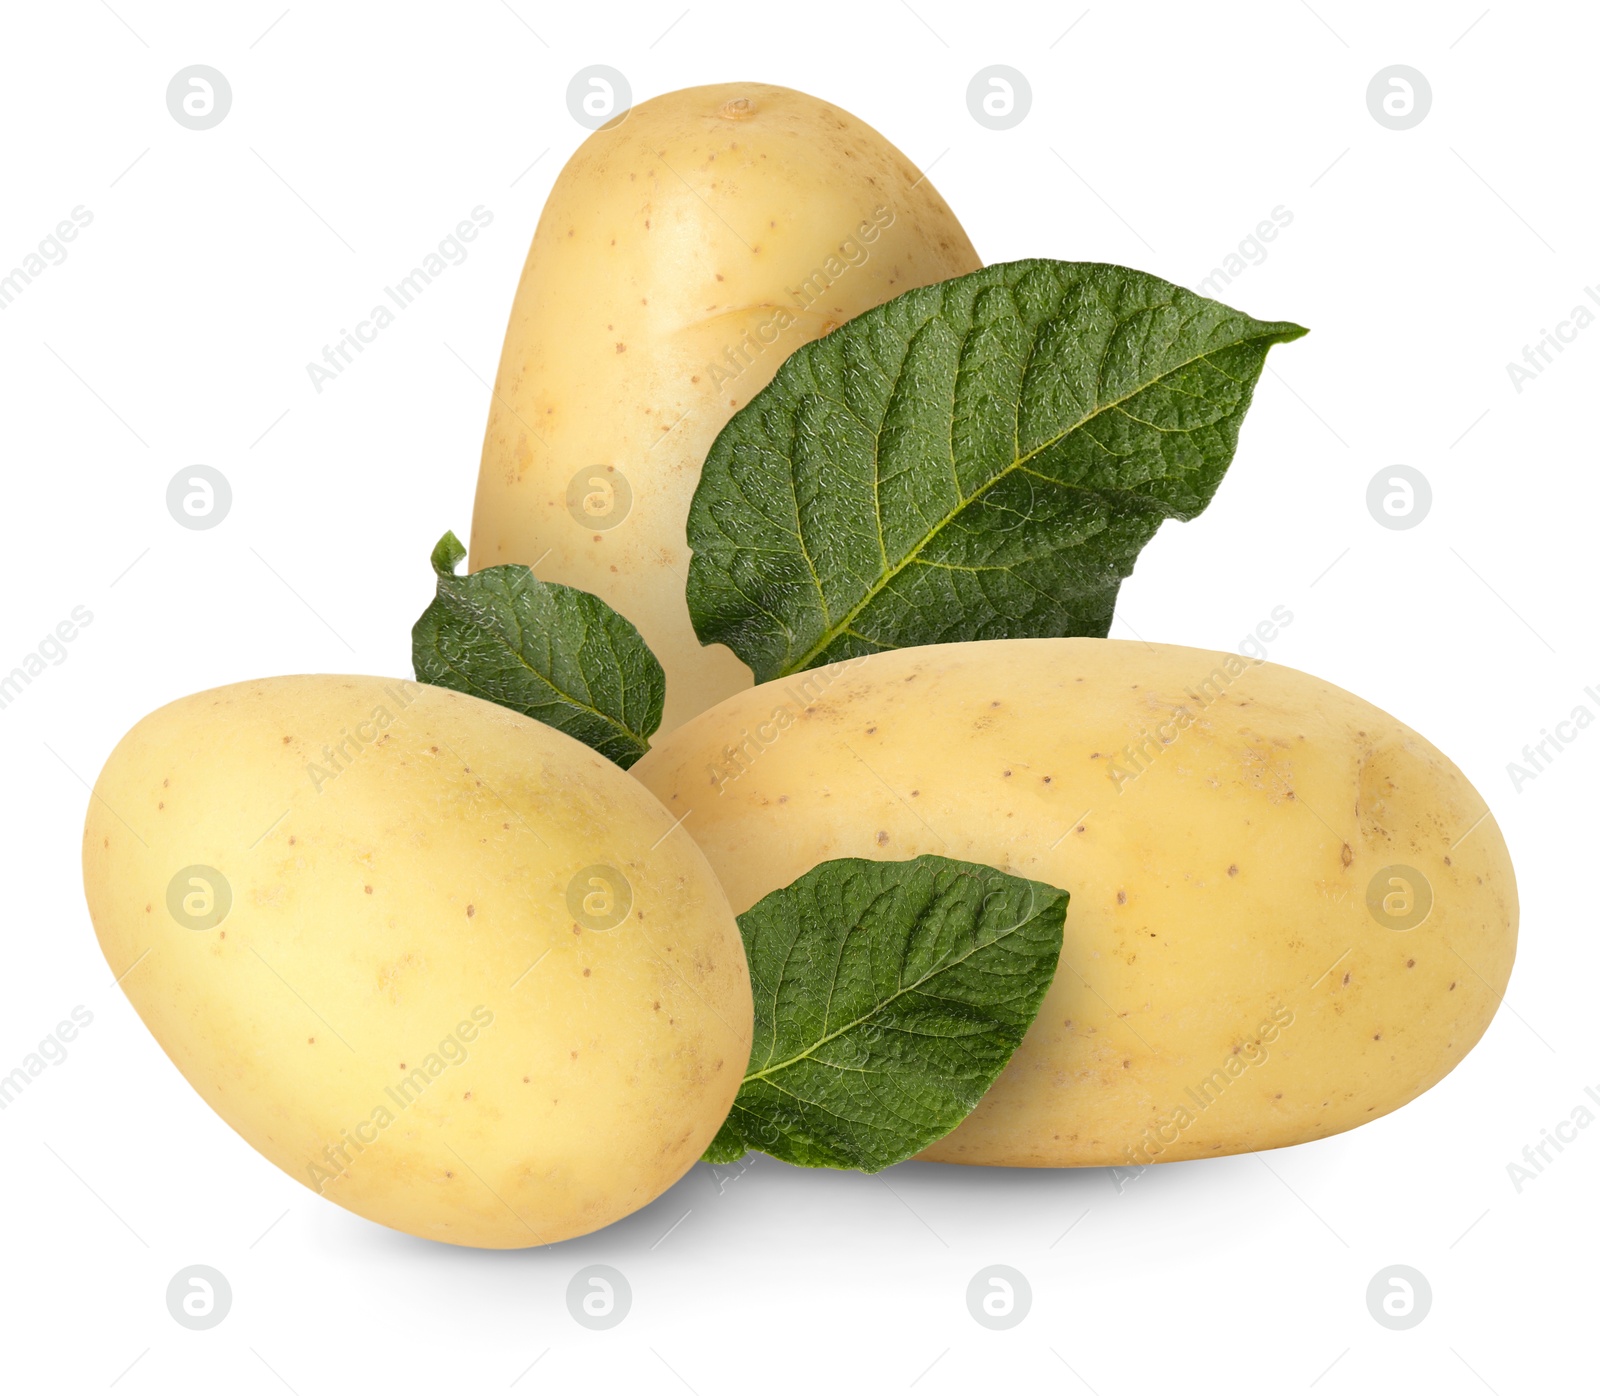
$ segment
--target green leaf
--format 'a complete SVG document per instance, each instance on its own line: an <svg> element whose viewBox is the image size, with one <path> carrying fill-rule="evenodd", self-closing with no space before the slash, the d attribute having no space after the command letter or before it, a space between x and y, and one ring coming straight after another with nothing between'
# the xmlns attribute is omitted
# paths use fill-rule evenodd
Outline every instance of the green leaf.
<svg viewBox="0 0 1600 1396"><path fill-rule="evenodd" d="M453 533L444 534L430 557L438 579L437 596L413 627L413 664L419 681L458 690L518 711L580 740L626 769L644 754L661 719L665 686L663 669L634 626L597 597L575 588L539 580L525 565L501 565L459 577L454 571L467 552Z"/></svg>
<svg viewBox="0 0 1600 1396"><path fill-rule="evenodd" d="M711 1163L730 1163L752 1148L803 1166L880 1170L910 1156L950 1131L969 1114L1018 1047L1051 984L1061 950L1067 893L985 866L928 855L904 863L845 859L826 861L740 916L756 1008L751 1061L728 1118L703 1157Z"/></svg>
<svg viewBox="0 0 1600 1396"><path fill-rule="evenodd" d="M1193 519L1209 502L1227 467L1268 348L1306 333L1294 324L1261 322L1145 273L1108 265L1034 259L995 266L901 295L797 350L721 432L708 455L688 518L690 612L701 641L729 645L753 670L758 682L879 650L960 640L1107 634L1119 584L1163 519Z"/></svg>

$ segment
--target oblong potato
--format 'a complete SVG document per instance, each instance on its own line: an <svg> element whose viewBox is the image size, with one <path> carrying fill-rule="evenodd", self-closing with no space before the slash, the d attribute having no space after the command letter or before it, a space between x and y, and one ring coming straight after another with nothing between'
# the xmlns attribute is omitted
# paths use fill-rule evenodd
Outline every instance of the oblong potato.
<svg viewBox="0 0 1600 1396"><path fill-rule="evenodd" d="M90 913L109 965L163 1050L224 1120L287 1174L361 1215L419 1236L481 1247L526 1247L592 1231L648 1203L688 1170L724 1120L748 1059L753 1014L739 929L705 860L645 789L596 753L550 728L466 695L398 680L310 675L237 684L184 698L144 718L118 744L97 781L84 833L84 877Z"/></svg>
<svg viewBox="0 0 1600 1396"><path fill-rule="evenodd" d="M737 912L830 857L903 859L930 852L986 863L1069 890L1065 951L1045 1005L1005 1072L965 1123L920 1156L947 1162L1033 1166L1137 1165L1288 1145L1343 1131L1399 1107L1441 1079L1481 1037L1506 987L1515 949L1518 898L1501 831L1462 772L1420 735L1361 699L1304 673L1228 654L1089 638L961 643L883 653L763 685L726 701L669 736L633 768L705 850Z"/></svg>
<svg viewBox="0 0 1600 1396"><path fill-rule="evenodd" d="M871 127L826 101L760 82L693 87L648 100L583 143L560 174L543 209L514 300L488 419L473 520L470 567L537 562L540 577L595 592L634 623L664 665L667 679L663 732L751 682L749 669L724 646L702 647L688 618L686 517L703 461L718 432L798 346L906 290L976 270L982 265L960 225L928 179Z"/></svg>

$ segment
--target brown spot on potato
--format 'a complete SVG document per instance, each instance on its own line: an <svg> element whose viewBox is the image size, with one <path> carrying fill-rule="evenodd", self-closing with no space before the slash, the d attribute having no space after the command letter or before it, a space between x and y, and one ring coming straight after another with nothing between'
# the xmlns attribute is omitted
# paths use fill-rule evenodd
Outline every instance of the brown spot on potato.
<svg viewBox="0 0 1600 1396"><path fill-rule="evenodd" d="M1237 864L1230 864L1227 870L1227 875L1230 877L1235 877L1238 875L1239 871Z"/></svg>
<svg viewBox="0 0 1600 1396"><path fill-rule="evenodd" d="M469 904L466 908L466 915L469 919L475 917L475 905Z"/></svg>
<svg viewBox="0 0 1600 1396"><path fill-rule="evenodd" d="M1341 853L1340 855L1342 866L1346 868L1350 867L1353 862L1353 851L1348 843L1341 844Z"/></svg>
<svg viewBox="0 0 1600 1396"><path fill-rule="evenodd" d="M876 842L881 846L889 843L889 836L887 831L879 830L876 835Z"/></svg>
<svg viewBox="0 0 1600 1396"><path fill-rule="evenodd" d="M1119 905L1125 904L1127 900L1127 895L1124 889L1119 889L1116 896L1116 900Z"/></svg>

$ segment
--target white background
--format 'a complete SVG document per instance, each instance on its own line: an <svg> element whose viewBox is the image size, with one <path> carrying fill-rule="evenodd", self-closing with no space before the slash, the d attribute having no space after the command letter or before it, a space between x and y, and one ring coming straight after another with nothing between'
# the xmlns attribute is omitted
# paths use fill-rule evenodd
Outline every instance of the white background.
<svg viewBox="0 0 1600 1396"><path fill-rule="evenodd" d="M1593 615L1597 326L1518 393L1505 366L1600 284L1593 81L1600 29L1591 6L1446 4L953 4L594 6L176 5L68 2L7 8L1 272L82 204L94 221L0 316L0 402L10 584L0 628L0 670L19 662L78 604L94 622L1 716L9 911L0 995L0 1073L16 1065L78 1004L94 1022L0 1117L5 1385L30 1391L319 1392L452 1390L945 1391L1036 1382L1053 1391L1545 1392L1590 1382L1600 1127L1586 1131L1518 1194L1506 1167L1600 1083L1595 1034L1594 729L1518 794L1505 766L1600 683ZM600 1234L526 1253L460 1251L388 1232L318 1199L258 1157L199 1102L114 988L83 908L77 859L86 788L118 736L148 710L194 689L284 671L408 674L408 627L431 595L427 550L446 526L466 535L482 429L511 295L547 188L584 134L566 112L566 82L591 62L620 68L639 99L681 86L746 77L799 87L854 110L932 174L987 262L1032 255L1129 263L1194 287L1279 204L1294 221L1223 298L1255 315L1309 324L1309 338L1273 351L1231 473L1203 519L1165 527L1124 589L1116 634L1230 649L1278 604L1295 614L1270 656L1356 691L1427 733L1492 802L1517 862L1524 914L1508 1002L1470 1058L1427 1096L1357 1132L1275 1154L1160 1166L1139 1176L904 1165L878 1178L800 1172L763 1159L738 1177L699 1165L654 1205ZM479 203L494 222L422 300L319 396L304 367ZM629 1277L633 1311L608 1333L579 1328L563 1300L574 1271L599 1260ZM221 1269L235 1298L221 1327L190 1333L167 1315L167 1280L193 1261ZM181 530L165 510L167 480L197 462L225 472L234 508L213 532ZM991 1333L967 1316L966 1283L992 1261L1028 1276L1034 1309L1018 1328ZM1368 1280L1396 1261L1430 1278L1434 1308L1419 1328L1391 1333L1367 1314ZM967 80L990 62L1019 67L1034 89L1026 121L993 133L968 116ZM1432 481L1433 512L1409 532L1379 528L1364 505L1369 478L1400 462ZM168 79L193 62L226 74L234 106L214 130L184 130L164 104ZM1367 111L1368 80L1396 62L1426 74L1434 104L1413 130L1386 130Z"/></svg>

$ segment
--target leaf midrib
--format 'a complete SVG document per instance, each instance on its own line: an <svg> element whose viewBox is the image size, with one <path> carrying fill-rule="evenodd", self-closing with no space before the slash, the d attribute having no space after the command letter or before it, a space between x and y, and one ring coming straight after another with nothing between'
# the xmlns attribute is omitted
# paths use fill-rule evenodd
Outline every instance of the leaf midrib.
<svg viewBox="0 0 1600 1396"><path fill-rule="evenodd" d="M594 717L606 724L643 754L649 750L648 738L635 731L623 720L614 717L578 699L554 683L550 677L543 674L524 658L522 639L525 629L513 611L512 621L517 630L518 640L512 652L515 663L526 673L533 676L556 696L555 700ZM475 687L482 688L481 680L469 675L445 659L438 645L438 633L436 629L434 638L433 651L448 672L457 674ZM625 681L620 696L625 705L627 697Z"/></svg>
<svg viewBox="0 0 1600 1396"><path fill-rule="evenodd" d="M1194 363L1208 361L1208 354L1219 348L1235 348L1272 336L1268 333L1244 337L1227 345L1214 347L1172 366L1121 397L1101 405L1032 450L1016 458L984 483L980 489L964 497L926 533L917 546L880 578L846 614L828 628L800 659L782 670L781 676L790 676L806 670L812 662L842 635L848 632L861 612L887 590L900 573L919 559L920 555L933 540L979 497L1014 472L1106 412L1116 409L1135 396ZM817 577L816 568L802 536L799 541L809 569ZM879 462L875 447L874 459L875 481ZM970 329L962 338L963 347L970 336ZM881 512L876 521L881 532ZM1137 493L1131 490L1118 493Z"/></svg>
<svg viewBox="0 0 1600 1396"><path fill-rule="evenodd" d="M1020 934L1045 913L1039 911L990 940L977 945L958 958L942 963L911 984L902 987L878 1003L868 1012L833 1032L823 1036L789 1059L746 1075L741 1082L741 1088L752 1081L763 1080L798 1063L812 1058L815 1053L830 1042L862 1025L907 994L913 992L933 978L957 967L981 951L993 947L1009 936Z"/></svg>

